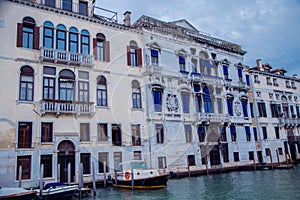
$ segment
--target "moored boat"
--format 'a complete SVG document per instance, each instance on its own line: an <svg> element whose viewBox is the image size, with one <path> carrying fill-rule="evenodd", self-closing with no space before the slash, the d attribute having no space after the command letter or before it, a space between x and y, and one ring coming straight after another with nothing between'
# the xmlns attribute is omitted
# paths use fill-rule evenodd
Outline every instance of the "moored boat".
<svg viewBox="0 0 300 200"><path fill-rule="evenodd" d="M36 189L37 194L36 195L41 199L46 200L71 200L74 196L75 192L78 190L78 186L74 185L65 184L60 182L56 182L54 183L49 183L45 185L42 191L42 195L40 195L40 190L38 189Z"/></svg>
<svg viewBox="0 0 300 200"><path fill-rule="evenodd" d="M23 189L24 188L0 188L0 199L18 200L30 200L37 199L36 193L37 193L36 191Z"/></svg>
<svg viewBox="0 0 300 200"><path fill-rule="evenodd" d="M122 172L117 174L117 177L112 177L112 185L115 187L127 189L132 189L133 186L134 188L135 189L145 189L143 190L152 189L158 189L165 188L167 185L168 178L168 174L164 172L161 172L157 169L148 169L146 163L143 161L131 161L130 164L130 168L128 168ZM126 164L122 163L123 166L126 166Z"/></svg>

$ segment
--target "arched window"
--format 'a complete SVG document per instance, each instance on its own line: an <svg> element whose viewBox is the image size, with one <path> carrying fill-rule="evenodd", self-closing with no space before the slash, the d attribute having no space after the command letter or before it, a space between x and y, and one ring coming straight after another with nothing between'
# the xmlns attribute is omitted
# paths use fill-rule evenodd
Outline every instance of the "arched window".
<svg viewBox="0 0 300 200"><path fill-rule="evenodd" d="M20 70L20 87L19 96L19 100L26 101L33 101L34 87L34 72L32 68L28 66L23 66Z"/></svg>
<svg viewBox="0 0 300 200"><path fill-rule="evenodd" d="M232 95L228 95L227 97L227 101L228 113L230 116L233 116L233 101L234 97Z"/></svg>
<svg viewBox="0 0 300 200"><path fill-rule="evenodd" d="M69 51L74 53L78 53L78 32L77 28L73 27L71 27L69 31Z"/></svg>
<svg viewBox="0 0 300 200"><path fill-rule="evenodd" d="M203 100L204 112L207 113L212 113L213 111L212 103L212 99L210 93L210 92L207 86L204 86L203 89Z"/></svg>
<svg viewBox="0 0 300 200"><path fill-rule="evenodd" d="M138 81L134 80L132 82L132 96L133 108L142 108L141 101L141 94L140 83Z"/></svg>
<svg viewBox="0 0 300 200"><path fill-rule="evenodd" d="M110 60L109 45L109 41L106 41L106 38L104 34L100 33L98 33L94 39L93 41L94 55L96 60L104 61L109 62Z"/></svg>
<svg viewBox="0 0 300 200"><path fill-rule="evenodd" d="M282 103L282 108L283 116L282 117L288 118L289 116L289 110L288 101L287 97L283 96L282 97L281 99Z"/></svg>
<svg viewBox="0 0 300 200"><path fill-rule="evenodd" d="M137 47L139 46L137 44L135 41L130 41L129 47L128 45L127 48L127 62L128 66L142 66L142 49Z"/></svg>
<svg viewBox="0 0 300 200"><path fill-rule="evenodd" d="M82 30L81 33L81 53L84 54L89 54L90 52L90 36L88 31L86 30Z"/></svg>
<svg viewBox="0 0 300 200"><path fill-rule="evenodd" d="M244 117L248 117L248 99L246 97L242 97L241 102L242 102L242 106Z"/></svg>
<svg viewBox="0 0 300 200"><path fill-rule="evenodd" d="M63 25L61 24L57 26L56 44L56 48L60 50L66 50L66 27Z"/></svg>
<svg viewBox="0 0 300 200"><path fill-rule="evenodd" d="M105 77L104 76L100 76L97 81L97 106L107 106L107 82Z"/></svg>
<svg viewBox="0 0 300 200"><path fill-rule="evenodd" d="M74 97L74 87L75 77L74 73L71 70L65 69L59 73L59 99L65 101L73 101Z"/></svg>
<svg viewBox="0 0 300 200"><path fill-rule="evenodd" d="M36 26L36 23L34 19L30 17L25 17L22 22L23 23L18 23L17 32L17 47L20 47L32 49L39 49L39 27Z"/></svg>
<svg viewBox="0 0 300 200"><path fill-rule="evenodd" d="M47 48L53 48L53 44L54 32L54 27L52 23L48 21L47 20L44 24L43 28L44 32L43 39L43 46Z"/></svg>

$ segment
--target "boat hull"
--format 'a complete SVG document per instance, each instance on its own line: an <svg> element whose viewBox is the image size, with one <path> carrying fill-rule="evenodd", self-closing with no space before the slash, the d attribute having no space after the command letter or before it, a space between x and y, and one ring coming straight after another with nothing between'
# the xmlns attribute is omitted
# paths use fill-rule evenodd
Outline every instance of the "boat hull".
<svg viewBox="0 0 300 200"><path fill-rule="evenodd" d="M164 188L167 186L167 182L168 180L167 175L162 175L158 176L152 177L147 178L137 179L134 180L134 189L148 190L149 189L159 189ZM127 189L132 189L132 180L128 179L129 180L124 180L118 179L116 185L116 181L113 177L112 181L113 183L111 184L115 187Z"/></svg>
<svg viewBox="0 0 300 200"><path fill-rule="evenodd" d="M31 190L26 191L26 190L20 192L20 191L13 192L12 190L15 188L2 188L0 194L0 199L17 200L32 200L37 199L36 192ZM8 190L10 191L7 191L7 194L2 194L6 192L6 191L3 192L3 190ZM20 189L19 187L18 189Z"/></svg>

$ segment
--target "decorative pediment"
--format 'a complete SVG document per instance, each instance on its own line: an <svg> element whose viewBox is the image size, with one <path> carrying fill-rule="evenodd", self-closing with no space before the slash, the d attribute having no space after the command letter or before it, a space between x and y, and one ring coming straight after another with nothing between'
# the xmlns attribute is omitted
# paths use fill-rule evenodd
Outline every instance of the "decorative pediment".
<svg viewBox="0 0 300 200"><path fill-rule="evenodd" d="M180 19L182 20L179 20L171 22L170 23L175 25L178 26L188 29L193 31L198 32L198 30L186 20L184 19Z"/></svg>

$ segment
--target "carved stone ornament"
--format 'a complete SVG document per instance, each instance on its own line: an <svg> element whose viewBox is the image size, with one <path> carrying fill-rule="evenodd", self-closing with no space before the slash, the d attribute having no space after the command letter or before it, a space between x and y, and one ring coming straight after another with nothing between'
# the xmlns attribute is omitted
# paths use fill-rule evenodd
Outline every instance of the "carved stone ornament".
<svg viewBox="0 0 300 200"><path fill-rule="evenodd" d="M168 110L169 112L173 111L178 112L179 107L178 103L178 99L175 94L168 94L166 103L167 105Z"/></svg>
<svg viewBox="0 0 300 200"><path fill-rule="evenodd" d="M234 110L237 116L241 116L242 112L242 106L240 101L236 101L234 106Z"/></svg>

